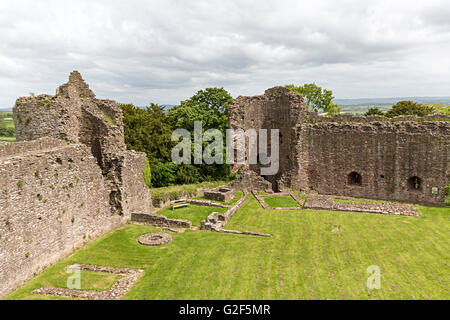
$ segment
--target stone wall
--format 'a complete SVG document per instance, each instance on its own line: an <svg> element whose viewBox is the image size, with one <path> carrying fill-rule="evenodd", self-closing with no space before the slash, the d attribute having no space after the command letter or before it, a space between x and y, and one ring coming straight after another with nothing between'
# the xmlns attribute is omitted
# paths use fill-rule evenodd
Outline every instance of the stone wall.
<svg viewBox="0 0 450 320"><path fill-rule="evenodd" d="M96 99L94 94L75 70L69 77L69 82L59 87L55 96L43 95L19 98L13 109L18 143L0 143L0 296L5 294L43 268L59 259L81 244L108 231L130 219L132 212L149 213L152 206L150 192L144 181L143 170L146 154L126 150L124 139L123 116L119 104L113 101Z"/></svg>
<svg viewBox="0 0 450 320"><path fill-rule="evenodd" d="M299 147L301 153L305 149L305 155L301 154L301 159L304 155L303 168L299 173L298 178L293 180L292 188L303 188L307 186L320 193L360 197L368 197L374 199L395 200L442 205L445 197L444 187L448 180L446 176L446 169L450 156L449 151L450 127L448 122L425 122L421 123L408 121L392 123L384 122L374 122L365 124L355 123L332 123L306 124L302 126L302 143ZM410 185L409 179L415 177L420 178L418 187ZM352 173L359 175L359 181L352 180ZM432 194L432 188L437 188L438 194Z"/></svg>
<svg viewBox="0 0 450 320"><path fill-rule="evenodd" d="M123 222L128 217L116 215L112 216L109 204L109 191L105 186L104 178L95 158L90 153L88 148L73 144L66 146L30 152L26 155L0 157L0 296L31 277L45 267L61 258L81 244L104 233ZM34 141L28 143L35 145Z"/></svg>
<svg viewBox="0 0 450 320"><path fill-rule="evenodd" d="M291 93L287 88L277 87L267 90L263 96L249 97L239 97L229 108L230 127L234 129L280 129L280 169L277 175L263 177L272 184L272 188L276 191L286 188L305 190L312 188L320 193L390 200L395 200L444 205L444 185L450 181L450 116L432 115L426 117L406 116L391 118L380 116L363 117L343 114L332 117L321 116L316 113L308 111L301 96ZM237 180L240 187L262 189L261 184L248 173L248 169L259 174L259 167L250 165L245 168L241 177Z"/></svg>

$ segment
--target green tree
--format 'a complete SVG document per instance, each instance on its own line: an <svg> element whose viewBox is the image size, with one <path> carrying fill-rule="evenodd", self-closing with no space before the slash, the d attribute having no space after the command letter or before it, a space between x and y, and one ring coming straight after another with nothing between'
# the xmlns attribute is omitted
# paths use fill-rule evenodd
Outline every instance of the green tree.
<svg viewBox="0 0 450 320"><path fill-rule="evenodd" d="M203 132L209 129L217 129L221 131L224 138L228 127L228 106L233 100L232 96L223 88L206 88L205 90L201 90L189 99L181 102L179 106L175 106L168 111L167 117L170 124L173 128L181 128L186 129L192 133L192 141L194 141L193 133L195 121L201 121ZM177 172L177 182L189 181L188 175L192 175L192 179L201 181L210 180L226 180L229 176L229 165L225 164L217 164L211 165L202 164L198 165L181 166ZM224 145L223 153L225 158L226 152L226 148ZM205 141L204 147L208 144Z"/></svg>
<svg viewBox="0 0 450 320"><path fill-rule="evenodd" d="M145 152L151 164L160 161L171 161L171 149L174 144L171 140L172 129L166 115L164 108L153 103L144 109L138 108L131 104L122 104L122 109L124 117L124 121L125 141L128 149Z"/></svg>
<svg viewBox="0 0 450 320"><path fill-rule="evenodd" d="M213 128L218 129L224 133L228 126L228 106L233 100L232 96L223 88L206 88L205 90L201 90L189 99L181 102L179 106L176 106L170 109L168 113L168 119L173 128L183 128L193 132L194 126L194 121L202 121L203 127L205 130Z"/></svg>
<svg viewBox="0 0 450 320"><path fill-rule="evenodd" d="M331 90L323 89L314 83L309 84L304 84L303 86L287 85L285 86L293 92L304 96L306 105L309 109L315 112L319 112L321 110L331 116L340 113L341 109L338 105L333 103L332 101L334 98L333 94Z"/></svg>
<svg viewBox="0 0 450 320"><path fill-rule="evenodd" d="M151 179L151 185L154 187L163 187L171 185L176 182L176 177L177 165L171 162L155 162L151 168L152 172Z"/></svg>
<svg viewBox="0 0 450 320"><path fill-rule="evenodd" d="M386 116L391 117L393 117L403 115L411 115L424 116L433 113L433 109L432 107L411 101L401 101L397 103L387 112L386 111Z"/></svg>
<svg viewBox="0 0 450 320"><path fill-rule="evenodd" d="M383 111L376 107L372 107L370 108L369 108L367 112L366 111L365 116L376 115L385 115Z"/></svg>
<svg viewBox="0 0 450 320"><path fill-rule="evenodd" d="M424 105L433 109L433 113L438 114L449 115L450 117L450 105L446 105L441 103L430 103Z"/></svg>

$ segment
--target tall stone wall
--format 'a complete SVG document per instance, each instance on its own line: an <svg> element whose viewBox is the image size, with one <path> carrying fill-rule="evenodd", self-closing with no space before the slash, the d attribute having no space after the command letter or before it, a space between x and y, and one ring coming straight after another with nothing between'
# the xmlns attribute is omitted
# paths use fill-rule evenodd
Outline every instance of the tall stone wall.
<svg viewBox="0 0 450 320"><path fill-rule="evenodd" d="M406 116L391 118L380 116L365 117L348 115L340 115L333 117L320 116L316 113L308 111L301 96L291 93L287 88L278 87L266 90L264 96L248 97L239 97L229 108L230 127L245 129L280 129L280 169L277 175L263 177L271 182L274 190L288 188L307 190L311 188L321 193L391 200L405 201L443 205L444 201L444 185L450 181L450 117L441 115L431 115L426 117ZM247 166L249 170L259 173L258 167ZM254 184L253 179L246 179L249 188ZM240 185L247 183L241 180Z"/></svg>
<svg viewBox="0 0 450 320"><path fill-rule="evenodd" d="M250 129L280 129L280 140L279 151L281 156L279 160L279 171L276 175L264 177L273 185L274 190L282 188L286 185L290 185L291 172L295 172L298 165L297 161L296 150L291 147L297 142L297 133L296 126L300 118L305 117L307 113L302 96L291 93L289 89L282 87L277 87L266 90L264 95L252 97L238 97L229 108L229 127L232 129L243 129L244 131ZM260 174L260 166L255 164L249 164L248 168ZM268 134L268 154L271 154L270 135L270 131Z"/></svg>
<svg viewBox="0 0 450 320"><path fill-rule="evenodd" d="M81 244L108 231L129 219L132 213L149 213L152 205L150 192L144 181L143 170L146 154L126 150L124 139L123 116L119 104L111 100L98 100L78 72L74 71L69 78L69 82L59 87L55 96L43 95L19 98L13 109L18 143L0 143L0 296L5 294L43 268L59 259Z"/></svg>
<svg viewBox="0 0 450 320"><path fill-rule="evenodd" d="M292 183L292 187L299 188L307 186L323 194L329 194L404 201L442 205L445 197L444 185L449 181L446 174L449 158L450 126L445 122L399 122L394 124L386 122L375 122L366 124L354 123L331 123L307 124L302 126L302 139L299 145L301 155L302 169ZM353 177L355 172L359 177L357 182ZM437 188L437 194L433 194L433 188ZM414 182L415 177L420 180Z"/></svg>
<svg viewBox="0 0 450 320"><path fill-rule="evenodd" d="M30 152L23 154L0 157L0 296L29 278L46 266L56 261L83 243L100 235L125 221L129 216L112 215L109 204L109 193L101 170L88 148L73 144L65 146ZM36 144L32 141L27 143Z"/></svg>

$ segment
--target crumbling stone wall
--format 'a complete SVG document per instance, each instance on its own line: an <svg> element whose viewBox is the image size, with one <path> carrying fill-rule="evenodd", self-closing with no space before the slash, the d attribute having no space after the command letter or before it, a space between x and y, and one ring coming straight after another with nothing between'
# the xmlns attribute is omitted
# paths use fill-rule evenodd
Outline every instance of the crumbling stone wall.
<svg viewBox="0 0 450 320"><path fill-rule="evenodd" d="M303 96L291 93L290 90L284 87L277 87L266 90L264 95L252 97L238 97L229 107L229 127L236 130L241 129L245 130L252 129L280 129L280 142L279 151L281 156L279 160L279 171L276 175L263 177L272 184L274 190L282 189L284 185L289 185L291 176L290 172L295 172L298 165L297 157L295 151L292 147L298 139L296 127L299 118L305 117L308 112L304 106ZM256 164L249 164L242 169L245 171L249 169L259 174L260 172L260 166ZM270 134L268 131L268 155L271 151L270 140ZM245 186L244 182L239 183Z"/></svg>
<svg viewBox="0 0 450 320"><path fill-rule="evenodd" d="M96 99L94 94L76 70L69 76L69 82L59 87L55 96L43 95L19 98L13 109L18 143L0 143L0 297L49 264L54 262L84 242L108 231L131 218L131 212L149 213L151 208L151 195L142 175L146 154L126 150L124 139L123 116L119 104L113 101Z"/></svg>
<svg viewBox="0 0 450 320"><path fill-rule="evenodd" d="M229 106L230 128L280 129L280 170L277 175L264 178L272 183L273 189L293 188L303 190L314 189L320 193L377 199L405 201L443 205L444 201L444 186L450 179L450 117L441 115L433 115L425 117L407 116L396 117L392 119L381 116L363 117L343 114L332 117L321 116L316 113L308 111L301 96L293 94L287 88L277 87L266 91L263 96L251 97L240 97ZM243 179L239 185L253 186L253 179ZM250 170L259 173L258 168L248 166Z"/></svg>
<svg viewBox="0 0 450 320"><path fill-rule="evenodd" d="M80 145L70 144L70 145L42 150L32 151L26 154L12 155L0 158L0 296L29 278L46 266L56 261L84 242L106 232L123 222L124 217L117 215L112 216L109 204L109 191L106 187L103 175L89 149Z"/></svg>

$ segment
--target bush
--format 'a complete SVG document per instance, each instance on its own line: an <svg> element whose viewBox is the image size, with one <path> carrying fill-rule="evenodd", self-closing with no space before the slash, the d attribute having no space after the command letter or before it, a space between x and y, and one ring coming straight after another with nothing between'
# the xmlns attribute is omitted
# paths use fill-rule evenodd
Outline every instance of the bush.
<svg viewBox="0 0 450 320"><path fill-rule="evenodd" d="M382 112L379 108L375 107L372 107L374 108L369 108L367 112L366 111L365 116L376 115L383 115L383 116L385 115L383 111Z"/></svg>
<svg viewBox="0 0 450 320"><path fill-rule="evenodd" d="M425 105L411 101L400 101L391 108L386 114L387 117L393 117L403 115L410 115L425 116L433 113L433 109L431 106Z"/></svg>
<svg viewBox="0 0 450 320"><path fill-rule="evenodd" d="M7 128L2 126L1 128L0 126L0 136L9 137L14 137L15 135L15 129L13 128Z"/></svg>
<svg viewBox="0 0 450 320"><path fill-rule="evenodd" d="M154 187L165 187L175 183L176 179L177 165L171 162L156 162L151 168L151 185Z"/></svg>
<svg viewBox="0 0 450 320"><path fill-rule="evenodd" d="M144 166L143 168L144 180L146 184L150 189L151 185L151 170L149 162L147 158L146 157Z"/></svg>
<svg viewBox="0 0 450 320"><path fill-rule="evenodd" d="M198 183L201 179L201 177L200 172L198 168L192 165L180 165L178 167L176 179L176 183L179 184L189 184Z"/></svg>

